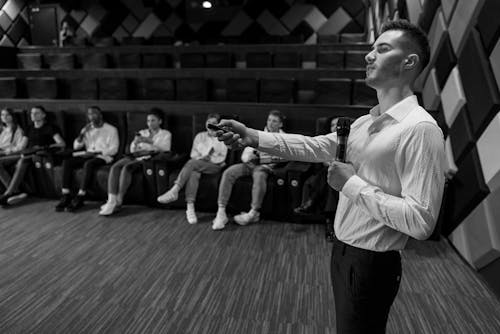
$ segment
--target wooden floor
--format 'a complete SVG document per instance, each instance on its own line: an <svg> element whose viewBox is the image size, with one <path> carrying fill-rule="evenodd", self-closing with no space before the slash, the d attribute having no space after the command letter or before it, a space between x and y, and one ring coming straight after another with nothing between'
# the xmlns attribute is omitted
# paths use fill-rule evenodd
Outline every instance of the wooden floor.
<svg viewBox="0 0 500 334"><path fill-rule="evenodd" d="M286 224L267 221L244 228L230 224L224 231L214 232L210 229L211 214L200 215L200 224L192 226L185 221L183 212L130 207L116 217L102 218L97 216L97 203L79 214L53 212L54 202L32 201L20 207L0 210L0 333L216 333L256 333L334 333L335 324L333 296L329 278L330 245L324 239L322 226ZM403 281L388 322L388 333L500 333L500 303L470 268L466 266L445 241L411 243L403 255Z"/></svg>

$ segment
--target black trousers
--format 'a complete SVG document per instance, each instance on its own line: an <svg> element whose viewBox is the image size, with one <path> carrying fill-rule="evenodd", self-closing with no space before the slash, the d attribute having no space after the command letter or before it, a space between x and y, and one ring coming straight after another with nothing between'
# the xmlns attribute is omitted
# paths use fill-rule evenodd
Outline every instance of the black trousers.
<svg viewBox="0 0 500 334"><path fill-rule="evenodd" d="M337 334L365 333L376 334L385 332L389 311L398 291L401 277L401 259L398 251L376 252L357 248L336 240L333 245L331 264L331 276L334 293L335 302Z"/></svg>
<svg viewBox="0 0 500 334"><path fill-rule="evenodd" d="M93 158L75 157L63 160L63 188L71 189L71 183L74 170L83 166L83 177L79 189L86 191L89 185L95 170L101 166L105 165L106 161L100 158Z"/></svg>

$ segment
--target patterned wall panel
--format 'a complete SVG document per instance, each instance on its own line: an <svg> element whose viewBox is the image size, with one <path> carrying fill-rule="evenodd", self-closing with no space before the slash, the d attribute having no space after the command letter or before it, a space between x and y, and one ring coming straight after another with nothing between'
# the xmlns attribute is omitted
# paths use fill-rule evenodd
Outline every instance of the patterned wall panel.
<svg viewBox="0 0 500 334"><path fill-rule="evenodd" d="M482 168L483 174L490 190L494 191L500 188L500 151L499 147L500 143L499 139L500 135L500 113L498 113L483 133L477 142L477 146Z"/></svg>
<svg viewBox="0 0 500 334"><path fill-rule="evenodd" d="M456 65L451 72L441 93L441 99L446 123L449 127L453 123L460 110L466 102L465 97L462 86L460 75L458 68Z"/></svg>
<svg viewBox="0 0 500 334"><path fill-rule="evenodd" d="M158 0L151 2L151 6L145 7L143 1L133 0L96 0L92 1L80 1L80 8L71 8L68 1L61 4L58 9L58 20L67 20L81 38L112 36L119 40L130 37L148 38L155 37L170 37L175 40L191 41L196 40L203 43L208 43L220 40L220 36L232 37L245 42L257 42L268 36L293 36L308 43L315 43L318 35L324 35L348 33L365 33L366 12L363 0L311 0L307 1L289 0L275 0L271 1L249 0L239 7L234 6L211 18L207 15L196 21L191 20L190 12L186 11L186 2L177 0ZM28 0L0 1L0 45L24 45L30 43L29 22L27 12Z"/></svg>
<svg viewBox="0 0 500 334"><path fill-rule="evenodd" d="M458 54L461 52L464 42L466 36L468 31L475 21L484 1L485 0L458 0L454 13L449 24L450 38L455 52Z"/></svg>

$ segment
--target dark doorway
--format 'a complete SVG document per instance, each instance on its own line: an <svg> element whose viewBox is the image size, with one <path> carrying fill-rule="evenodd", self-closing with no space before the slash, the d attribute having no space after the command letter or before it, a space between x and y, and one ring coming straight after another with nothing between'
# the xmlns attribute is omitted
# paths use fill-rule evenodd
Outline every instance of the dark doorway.
<svg viewBox="0 0 500 334"><path fill-rule="evenodd" d="M57 7L54 5L40 5L30 7L30 22L32 41L32 45L58 45L58 36L57 13Z"/></svg>

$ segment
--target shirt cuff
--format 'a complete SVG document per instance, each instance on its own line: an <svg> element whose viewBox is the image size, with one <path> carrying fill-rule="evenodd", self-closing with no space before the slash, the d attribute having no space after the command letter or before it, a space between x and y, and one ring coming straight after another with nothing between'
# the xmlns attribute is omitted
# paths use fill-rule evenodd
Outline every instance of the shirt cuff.
<svg viewBox="0 0 500 334"><path fill-rule="evenodd" d="M260 131L259 129L258 134L258 148L271 148L275 146L275 139L273 134L268 132Z"/></svg>
<svg viewBox="0 0 500 334"><path fill-rule="evenodd" d="M341 191L345 196L352 200L354 200L358 197L361 192L362 189L368 185L368 183L366 182L358 176L356 175L352 175L346 182L343 187Z"/></svg>

